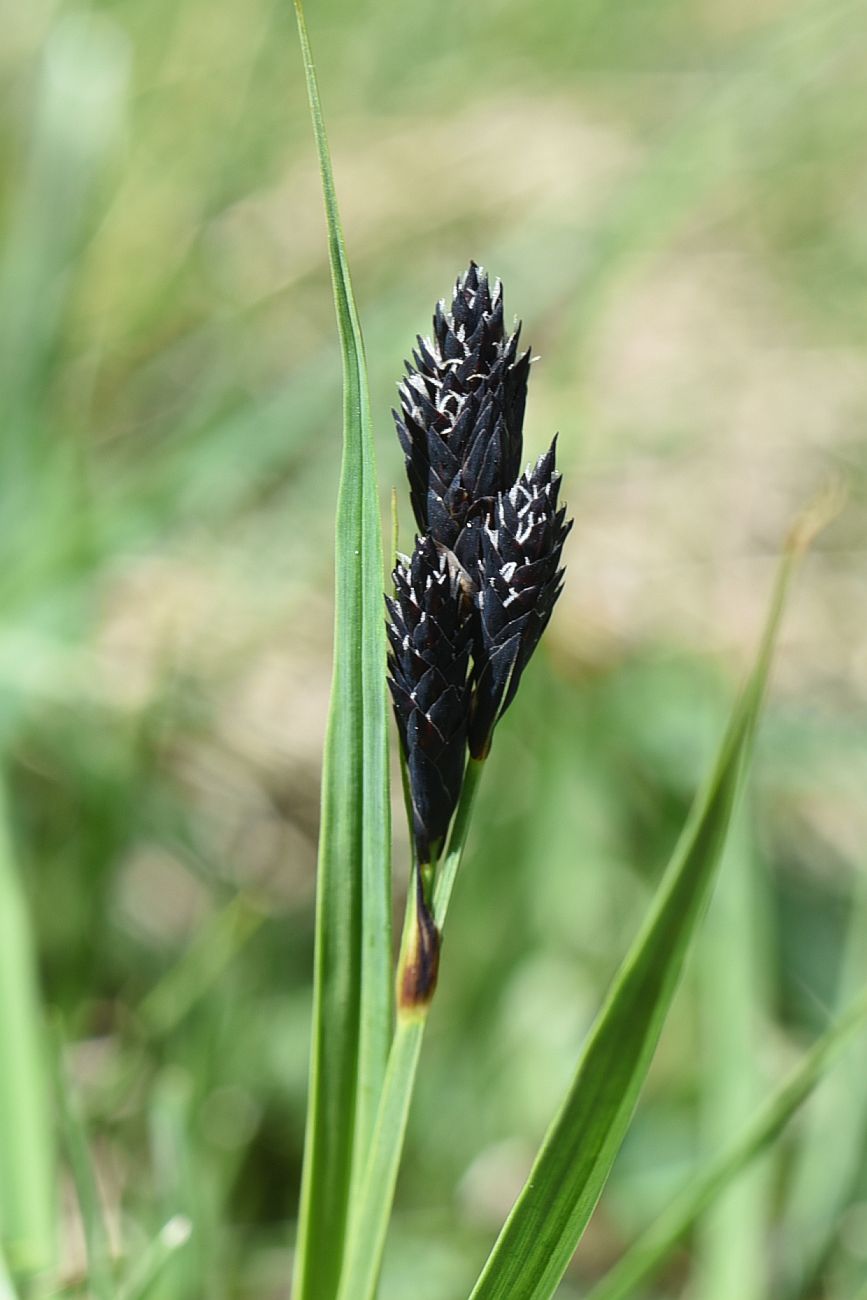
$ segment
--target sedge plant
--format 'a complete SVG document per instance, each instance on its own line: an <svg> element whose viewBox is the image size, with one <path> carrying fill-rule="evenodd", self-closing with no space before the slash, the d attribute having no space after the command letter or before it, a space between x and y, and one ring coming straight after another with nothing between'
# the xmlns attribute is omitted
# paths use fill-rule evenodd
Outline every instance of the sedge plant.
<svg viewBox="0 0 867 1300"><path fill-rule="evenodd" d="M523 464L522 428L531 364L518 329L506 326L502 288L474 263L461 267L453 291L435 313L430 338L420 338L400 386L396 423L418 535L386 577L366 366L315 76L300 0L295 0L324 194L330 258L344 369L343 456L336 523L336 625L333 687L323 771L312 1045L303 1184L291 1293L294 1300L374 1300L423 1040L436 988L452 892L470 836L475 799L498 728L555 607L563 577L562 551L569 529L552 445L533 467ZM625 955L583 1045L576 1043L576 1069L519 1195L477 1279L461 1292L470 1299L542 1300L554 1295L594 1210L628 1127L714 879L752 747L779 621L794 570L821 518L818 511L803 519L788 538L758 655L644 922ZM84 1108L63 1057L62 1035L44 1033L36 951L4 762L0 824L0 1300L86 1293L103 1300L209 1293L204 1271L183 1282L186 1244L208 1256L205 1216L175 1188L148 1236L117 1257L105 1223ZM853 977L836 1021L767 1101L684 1186L593 1290L598 1300L634 1295L708 1206L775 1137L867 1020L867 1004ZM158 1040L180 1021L262 918L260 907L241 897L204 928L181 962L141 1000L135 1021ZM394 958L388 751L392 725L401 751L411 847L404 929ZM78 1206L87 1278L61 1280L58 1170L61 1153ZM192 1129L187 1086L169 1071L154 1091L153 1126L182 1152ZM787 1232L802 1244L791 1266L806 1275L829 1232L836 1202L831 1188L825 1217L804 1233L804 1209L796 1200L788 1211ZM808 1144L828 1179L826 1124ZM112 119L103 103L85 119L100 133ZM15 328L20 348L42 338L42 332ZM17 364L14 374L29 385L34 367ZM861 1106L843 1132L857 1135Z"/></svg>
<svg viewBox="0 0 867 1300"><path fill-rule="evenodd" d="M522 473L522 427L531 355L519 348L520 327L505 329L502 287L473 262L459 275L450 302L439 302L430 337L420 337L399 387L400 409L394 413L418 533L411 554L398 556L382 619L383 549L363 340L351 283L318 87L301 1L294 0L324 195L331 270L344 369L344 439L336 524L336 601L333 687L324 758L310 1082L302 1192L292 1293L294 1300L374 1300L425 1027L435 990L448 908L470 829L474 800L499 720L513 699L562 589L561 553L570 525L560 504L555 445ZM828 510L823 502L800 520L787 540L759 651L642 927L625 956L578 1058L573 1079L469 1300L546 1300L554 1294L593 1212L627 1130L683 968L689 944L707 903L755 736L775 641L793 571ZM658 1264L702 1209L774 1138L844 1042L863 1027L867 1009L862 998L830 1031L749 1127L635 1248L599 1294L624 1295ZM388 686L399 738L412 851L404 928L394 971L389 918L392 894L386 725Z"/></svg>

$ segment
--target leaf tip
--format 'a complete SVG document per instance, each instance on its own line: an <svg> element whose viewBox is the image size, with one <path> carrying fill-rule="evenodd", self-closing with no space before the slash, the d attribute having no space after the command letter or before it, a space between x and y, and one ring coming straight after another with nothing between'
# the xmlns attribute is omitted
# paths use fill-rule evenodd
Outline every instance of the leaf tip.
<svg viewBox="0 0 867 1300"><path fill-rule="evenodd" d="M817 536L842 513L847 501L848 491L843 478L835 477L830 479L815 498L795 520L789 531L786 542L786 550L795 558L801 558L809 548Z"/></svg>

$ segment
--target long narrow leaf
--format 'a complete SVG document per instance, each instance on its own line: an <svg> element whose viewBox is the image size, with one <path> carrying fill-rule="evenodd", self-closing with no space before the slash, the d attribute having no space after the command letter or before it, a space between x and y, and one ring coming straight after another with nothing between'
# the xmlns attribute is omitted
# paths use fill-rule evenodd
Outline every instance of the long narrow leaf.
<svg viewBox="0 0 867 1300"><path fill-rule="evenodd" d="M764 1092L758 1060L757 1038L767 1012L765 955L771 947L764 923L762 877L744 800L732 823L721 864L719 882L708 914L699 962L702 1038L701 1126L703 1142L709 1152L715 1152L751 1118ZM696 1245L695 1300L762 1300L767 1291L768 1168L757 1166L750 1175L737 1181L702 1220Z"/></svg>
<svg viewBox="0 0 867 1300"><path fill-rule="evenodd" d="M64 1039L59 1024L54 1035L55 1089L63 1143L75 1187L86 1251L88 1287L94 1300L113 1300L114 1290L110 1261L110 1247L96 1175L91 1155L90 1142L79 1098L64 1063Z"/></svg>
<svg viewBox="0 0 867 1300"><path fill-rule="evenodd" d="M2 1248L2 1244L0 1244L0 1300L18 1300L18 1296L11 1278Z"/></svg>
<svg viewBox="0 0 867 1300"><path fill-rule="evenodd" d="M178 1215L167 1222L134 1267L119 1293L118 1300L143 1300L148 1295L168 1265L189 1240L192 1234L192 1224L184 1216Z"/></svg>
<svg viewBox="0 0 867 1300"><path fill-rule="evenodd" d="M862 996L834 1026L823 1035L788 1079L761 1109L747 1129L701 1173L691 1180L659 1219L646 1231L612 1270L590 1293L586 1300L624 1300L654 1271L707 1207L777 1136L841 1052L867 1024L867 996Z"/></svg>
<svg viewBox="0 0 867 1300"><path fill-rule="evenodd" d="M48 1070L29 919L15 864L6 813L5 792L0 786L0 1243L13 1275L29 1276L48 1268L53 1260L55 1245L54 1162Z"/></svg>
<svg viewBox="0 0 867 1300"><path fill-rule="evenodd" d="M782 564L758 659L745 689L735 708L711 776L696 802L659 889L649 916L625 960L588 1039L570 1090L544 1141L528 1179L513 1208L472 1293L473 1300L546 1300L554 1293L594 1209L625 1134L681 974L688 943L706 903L756 725L773 648L794 561L806 543L811 521L793 536Z"/></svg>
<svg viewBox="0 0 867 1300"><path fill-rule="evenodd" d="M325 204L330 262L344 371L343 452L336 520L336 589L334 674L324 761L318 881L311 1074L300 1221L293 1294L297 1300L331 1300L336 1291L354 1167L359 1169L367 1152L384 1075L392 1030L390 837L387 756L382 548L367 381L362 338L352 291L315 72L300 0L295 4Z"/></svg>
<svg viewBox="0 0 867 1300"><path fill-rule="evenodd" d="M783 1293L792 1297L800 1295L813 1280L830 1246L846 1205L856 1189L867 1126L867 1091L863 1085L867 1072L867 1036L848 1055L834 1075L825 1080L808 1107L790 1177L781 1235L785 1282ZM858 872L853 883L848 926L834 1002L837 1011L867 985L867 878Z"/></svg>
<svg viewBox="0 0 867 1300"><path fill-rule="evenodd" d="M158 1292L162 1296L185 1300L220 1293L222 1284L221 1261L219 1257L221 1227L217 1208L222 1190L203 1175L195 1148L195 1085L191 1075L168 1065L161 1070L154 1082L148 1110L149 1143L156 1185L160 1191L157 1213L171 1221L196 1225L185 1248L160 1267L166 1271ZM136 1259L129 1276L146 1269L146 1259L159 1256L159 1239L155 1239Z"/></svg>
<svg viewBox="0 0 867 1300"><path fill-rule="evenodd" d="M154 1036L169 1034L177 1026L219 977L238 952L263 923L265 913L252 898L240 893L204 924L178 962L168 970L141 1001L138 1011L149 1033Z"/></svg>

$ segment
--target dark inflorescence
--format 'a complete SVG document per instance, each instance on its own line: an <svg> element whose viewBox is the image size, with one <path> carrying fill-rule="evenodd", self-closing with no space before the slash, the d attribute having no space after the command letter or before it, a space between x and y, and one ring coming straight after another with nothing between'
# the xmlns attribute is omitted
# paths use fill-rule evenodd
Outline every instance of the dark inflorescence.
<svg viewBox="0 0 867 1300"><path fill-rule="evenodd" d="M430 861L431 847L443 839L462 787L469 709L468 669L471 644L472 607L460 588L460 578L450 552L427 535L418 539L412 558L401 557L394 571L395 598L388 599L389 684L408 771L416 844L421 862Z"/></svg>
<svg viewBox="0 0 867 1300"><path fill-rule="evenodd" d="M561 553L570 526L558 501L560 478L555 466L556 440L534 467L521 474L522 428L531 353L518 351L520 324L508 335L504 327L502 289L498 280L491 290L485 271L473 263L456 283L450 308L437 304L431 339L420 338L399 388L401 411L393 413L407 468L412 504L419 531L412 557L401 557L394 572L395 597L389 600L389 682L408 772L417 860L426 864L438 853L461 793L467 747L473 759L486 757L496 723L513 700L521 675L547 624L562 587Z"/></svg>
<svg viewBox="0 0 867 1300"><path fill-rule="evenodd" d="M521 676L549 620L562 586L561 552L572 523L565 521L565 506L557 506L561 478L555 468L556 438L547 453L506 492L499 492L481 528L481 553L476 570L478 615L475 627L472 713L469 731L470 753L477 758L485 756L495 724L515 696Z"/></svg>
<svg viewBox="0 0 867 1300"><path fill-rule="evenodd" d="M412 364L406 363L407 374L399 386L401 413L394 412L398 436L405 456L412 503L418 529L462 555L461 534L468 519L482 503L513 484L520 470L523 419L530 362L529 350L519 354L520 323L508 336L504 331L502 290L498 281L491 292L485 270L473 264L456 283L450 312L441 301L436 308L431 339L418 338Z"/></svg>

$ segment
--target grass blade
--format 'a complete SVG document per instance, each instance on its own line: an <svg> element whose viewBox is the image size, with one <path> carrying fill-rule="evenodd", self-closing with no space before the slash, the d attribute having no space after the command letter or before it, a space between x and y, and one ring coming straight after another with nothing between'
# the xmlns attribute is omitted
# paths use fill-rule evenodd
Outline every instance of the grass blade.
<svg viewBox="0 0 867 1300"><path fill-rule="evenodd" d="M110 1261L111 1253L87 1130L79 1099L64 1061L64 1037L58 1024L54 1036L54 1053L56 1080L56 1095L63 1141L76 1192L86 1251L88 1288L94 1300L113 1300L115 1292Z"/></svg>
<svg viewBox="0 0 867 1300"><path fill-rule="evenodd" d="M11 1278L3 1251L0 1245L0 1300L18 1300L18 1296Z"/></svg>
<svg viewBox="0 0 867 1300"><path fill-rule="evenodd" d="M343 451L336 524L336 595L334 673L323 769L322 814L318 875L312 1059L300 1220L293 1295L299 1300L330 1300L337 1288L353 1170L362 1168L373 1129L392 1033L390 831L388 788L382 543L363 341L351 286L314 66L300 0L294 0L325 203L330 261L344 372Z"/></svg>
<svg viewBox="0 0 867 1300"><path fill-rule="evenodd" d="M399 1012L369 1160L359 1190L357 1206L353 1213L339 1300L372 1300L375 1296L420 1051L427 1019L428 1006ZM469 760L460 804L456 814L447 852L438 867L434 896L434 919L438 929L443 931L452 890L468 836L473 806L483 763ZM407 911L408 925L405 937L415 918L415 910L410 897Z"/></svg>
<svg viewBox="0 0 867 1300"><path fill-rule="evenodd" d="M163 1273L169 1263L189 1240L192 1234L192 1226L189 1220L180 1214L167 1222L134 1267L120 1291L118 1300L144 1300Z"/></svg>
<svg viewBox="0 0 867 1300"><path fill-rule="evenodd" d="M720 878L708 915L699 960L703 1060L701 1122L703 1145L710 1155L726 1144L752 1117L764 1093L758 1058L759 1037L766 1025L768 977L765 954L771 950L766 924L764 883L744 801L732 824L720 869ZM761 1300L767 1292L768 1171L764 1162L727 1191L700 1225L695 1268L695 1300Z"/></svg>
<svg viewBox="0 0 867 1300"><path fill-rule="evenodd" d="M171 1223L195 1225L184 1250L170 1253L159 1264L161 1279L156 1295L174 1300L197 1300L202 1296L214 1296L216 1300L224 1300L225 1294L216 1212L214 1203L220 1174L214 1165L209 1177L198 1162L196 1147L196 1086L194 1078L183 1068L168 1064L155 1079L148 1117L149 1142L156 1183L160 1191L157 1215ZM126 1277L144 1275L161 1254L160 1239L151 1239Z"/></svg>
<svg viewBox="0 0 867 1300"><path fill-rule="evenodd" d="M221 910L206 921L178 962L168 970L142 1000L139 1006L139 1013L148 1033L153 1036L163 1036L174 1030L199 1000L210 988L244 945L256 932L265 918L265 911L255 900L245 894L238 894Z"/></svg>
<svg viewBox="0 0 867 1300"><path fill-rule="evenodd" d="M130 79L130 49L121 26L107 14L82 10L68 13L50 32L42 53L34 127L23 182L15 187L13 207L0 262L0 389L3 393L4 434L4 488L11 469L37 482L44 458L55 449L45 441L49 426L34 416L41 409L73 279L68 266L80 252L92 226L94 197L125 129ZM24 495L24 480L15 479L18 495ZM22 423L30 436L23 439Z"/></svg>
<svg viewBox="0 0 867 1300"><path fill-rule="evenodd" d="M625 1300L643 1280L648 1278L716 1196L758 1155L773 1141L840 1053L867 1024L867 994L853 1004L849 1010L816 1044L789 1078L764 1106L741 1136L685 1187L664 1213L639 1239L615 1267L589 1294L586 1300Z"/></svg>
<svg viewBox="0 0 867 1300"><path fill-rule="evenodd" d="M25 900L15 866L3 791L0 787L0 1243L13 1276L28 1277L49 1268L55 1255L54 1155L49 1080L33 948Z"/></svg>
<svg viewBox="0 0 867 1300"><path fill-rule="evenodd" d="M775 638L795 560L816 528L819 518L806 517L790 539L780 571L756 664L732 716L709 781L695 803L645 923L628 954L590 1034L569 1091L546 1136L529 1177L504 1226L472 1293L472 1300L545 1300L554 1292L586 1227L626 1132L680 976L691 935L706 904L758 718Z"/></svg>
<svg viewBox="0 0 867 1300"><path fill-rule="evenodd" d="M825 1080L807 1109L804 1127L793 1165L783 1216L782 1250L785 1272L784 1294L797 1297L813 1281L832 1242L846 1204L856 1192L867 1125L867 1092L863 1086L867 1071L867 1038L853 1048L834 1075ZM858 872L854 879L847 933L834 1003L837 1011L867 985L867 880Z"/></svg>

